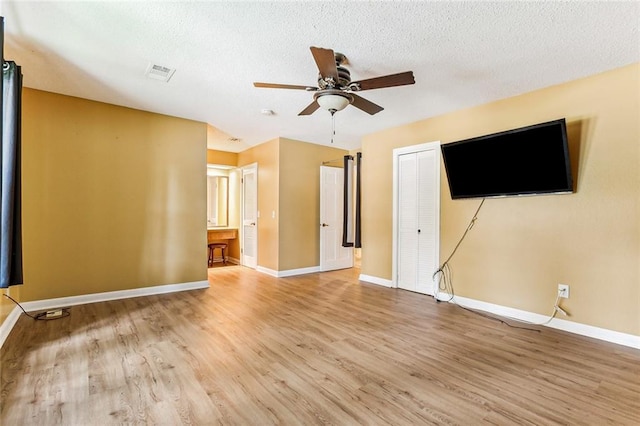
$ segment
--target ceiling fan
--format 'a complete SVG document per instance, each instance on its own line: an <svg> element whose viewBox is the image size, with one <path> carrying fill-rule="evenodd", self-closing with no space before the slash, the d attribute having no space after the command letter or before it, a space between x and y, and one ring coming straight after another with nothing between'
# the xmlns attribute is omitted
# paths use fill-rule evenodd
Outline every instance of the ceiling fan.
<svg viewBox="0 0 640 426"><path fill-rule="evenodd" d="M253 82L254 86L260 88L274 88L303 90L314 92L313 99L315 100L297 115L310 115L321 107L329 111L332 115L343 109L350 104L367 113L373 115L383 110L384 108L359 96L355 92L374 89L414 84L415 80L412 71L378 77L352 82L349 70L342 65L347 62L345 56L332 50L312 46L310 49L319 70L318 87L309 86Z"/></svg>

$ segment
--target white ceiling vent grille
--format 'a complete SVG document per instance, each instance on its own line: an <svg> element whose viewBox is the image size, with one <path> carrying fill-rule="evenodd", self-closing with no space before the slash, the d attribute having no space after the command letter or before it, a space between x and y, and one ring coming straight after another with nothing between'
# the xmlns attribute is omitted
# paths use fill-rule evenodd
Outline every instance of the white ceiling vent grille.
<svg viewBox="0 0 640 426"><path fill-rule="evenodd" d="M148 78L166 82L170 80L176 70L160 65L149 63L146 70L145 74Z"/></svg>

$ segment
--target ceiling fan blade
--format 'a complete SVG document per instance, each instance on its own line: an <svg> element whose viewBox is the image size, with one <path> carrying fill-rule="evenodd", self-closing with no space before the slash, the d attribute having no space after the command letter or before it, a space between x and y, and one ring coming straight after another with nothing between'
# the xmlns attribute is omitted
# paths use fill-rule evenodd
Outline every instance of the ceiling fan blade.
<svg viewBox="0 0 640 426"><path fill-rule="evenodd" d="M375 89L398 86L414 84L416 82L412 71L405 72L389 75L353 82L350 84L359 86L359 90L366 90Z"/></svg>
<svg viewBox="0 0 640 426"><path fill-rule="evenodd" d="M336 83L339 81L334 51L330 49L319 48L317 47L311 46L310 49L319 70L320 74L323 79L329 77L333 78Z"/></svg>
<svg viewBox="0 0 640 426"><path fill-rule="evenodd" d="M316 87L310 86L294 85L282 84L270 83L254 82L253 85L258 88L272 88L287 89L291 89L311 91L316 91L319 89Z"/></svg>
<svg viewBox="0 0 640 426"><path fill-rule="evenodd" d="M384 108L378 105L359 96L352 93L349 94L353 97L352 105L371 115L373 115L383 110Z"/></svg>
<svg viewBox="0 0 640 426"><path fill-rule="evenodd" d="M317 110L320 106L315 100L297 115L301 116L306 115L310 115Z"/></svg>

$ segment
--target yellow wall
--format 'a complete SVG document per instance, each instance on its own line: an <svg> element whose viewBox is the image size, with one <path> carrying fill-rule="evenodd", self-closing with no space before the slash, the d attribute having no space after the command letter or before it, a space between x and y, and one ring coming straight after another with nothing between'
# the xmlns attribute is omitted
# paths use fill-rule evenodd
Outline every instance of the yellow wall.
<svg viewBox="0 0 640 426"><path fill-rule="evenodd" d="M258 229L258 266L277 271L278 267L278 236L279 232L278 213L279 181L279 139L276 138L239 153L238 158L238 166L242 167L253 163L258 163L258 209L260 216L257 223ZM272 217L272 212L275 212L275 218Z"/></svg>
<svg viewBox="0 0 640 426"><path fill-rule="evenodd" d="M320 256L319 246L320 242L320 167L323 161L329 161L341 158L349 153L344 150L326 146L302 142L284 138L280 138L280 171L279 210L280 214L279 241L279 271L319 266Z"/></svg>
<svg viewBox="0 0 640 426"><path fill-rule="evenodd" d="M23 92L23 223L25 283L20 290L21 301L27 301L177 283L206 280L206 124L25 88Z"/></svg>
<svg viewBox="0 0 640 426"><path fill-rule="evenodd" d="M429 119L370 135L363 140L363 230L362 273L391 280L392 208L392 148L434 141L449 142L565 117L568 123L572 147L572 163L579 163L576 194L496 199L487 199L474 227L452 261L455 290L457 295L542 314L550 314L559 282L571 285L570 298L562 303L572 315L568 320L640 336L640 65L635 65L511 98ZM451 200L443 166L441 180L441 262L447 257L462 234L480 200Z"/></svg>
<svg viewBox="0 0 640 426"><path fill-rule="evenodd" d="M223 165L232 166L236 166L238 162L238 154L236 153L216 150L207 149L207 164Z"/></svg>
<svg viewBox="0 0 640 426"><path fill-rule="evenodd" d="M319 266L319 168L323 161L333 160L347 154L345 150L283 138L277 138L239 153L238 166L243 166L253 163L258 163L258 203L260 214L258 222L258 265L274 271L282 271Z"/></svg>

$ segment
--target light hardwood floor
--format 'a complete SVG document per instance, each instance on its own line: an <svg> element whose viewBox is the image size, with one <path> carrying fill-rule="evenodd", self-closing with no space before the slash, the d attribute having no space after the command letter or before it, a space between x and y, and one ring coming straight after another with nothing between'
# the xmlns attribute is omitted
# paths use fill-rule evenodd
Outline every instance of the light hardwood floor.
<svg viewBox="0 0 640 426"><path fill-rule="evenodd" d="M545 328L535 331L517 329L418 294L357 282L357 269L277 279L237 266L209 269L210 289L76 306L67 318L46 322L21 317L2 348L0 425L214 424L236 425L303 424L370 425L447 424L473 425L480 424L574 425L637 424L640 417L640 351Z"/></svg>

